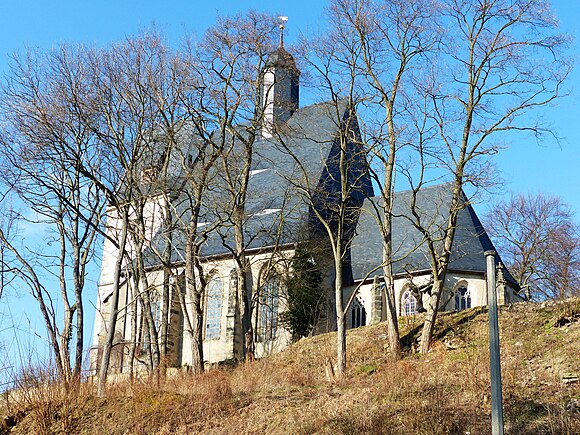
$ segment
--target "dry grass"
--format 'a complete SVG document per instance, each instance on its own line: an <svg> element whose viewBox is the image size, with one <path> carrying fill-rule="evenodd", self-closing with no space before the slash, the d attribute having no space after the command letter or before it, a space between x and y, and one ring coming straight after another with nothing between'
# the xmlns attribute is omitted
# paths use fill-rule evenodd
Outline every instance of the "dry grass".
<svg viewBox="0 0 580 435"><path fill-rule="evenodd" d="M325 361L334 358L335 333L303 340L278 355L231 369L214 369L198 377L184 372L160 382L117 383L111 387L105 399L96 398L91 385L86 384L74 394L66 393L55 384L40 390L36 396L10 404L6 412L18 421L11 433L147 434L154 433L281 433L487 434L490 426L489 359L487 348L487 314L482 308L440 316L432 352L425 356L412 353L421 319L405 319L400 323L408 352L401 361L394 362L389 359L384 323L348 332L348 372L342 380L330 383L326 380ZM506 434L580 434L580 382L572 381L580 372L580 301L572 300L558 304L520 304L502 308L500 314L503 384Z"/></svg>

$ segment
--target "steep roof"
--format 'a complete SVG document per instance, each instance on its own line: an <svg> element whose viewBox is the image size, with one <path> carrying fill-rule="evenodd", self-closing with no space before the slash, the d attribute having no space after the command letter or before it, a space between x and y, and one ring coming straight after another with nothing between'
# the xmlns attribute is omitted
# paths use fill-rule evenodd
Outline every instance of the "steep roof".
<svg viewBox="0 0 580 435"><path fill-rule="evenodd" d="M396 192L393 207L392 238L394 259L393 270L394 274L403 274L407 272L428 270L430 266L427 247L422 235L407 217L412 216L411 210L412 190ZM378 196L365 201L357 226L351 249L351 267L354 281L377 276L382 276L383 272L380 268L383 256L383 247L377 217L383 216L382 209L376 206L382 201ZM495 249L471 205L469 205L459 212L449 269L459 271L485 273L486 269L485 251ZM419 190L416 201L416 209L423 223L438 242L443 239L443 232L447 222L452 192L450 184L441 184ZM505 276L512 285L517 287L517 282L506 269ZM502 261L496 253L496 263ZM375 270L368 276L368 271Z"/></svg>
<svg viewBox="0 0 580 435"><path fill-rule="evenodd" d="M257 138L253 145L253 154L246 206L245 226L246 249L257 249L274 245L300 242L308 236L306 227L309 217L309 205L299 194L297 186L306 187L306 179L311 189L316 189L329 165L340 123L346 112L345 104L337 106L331 103L321 103L302 108L296 111L285 125L281 126L273 138ZM232 225L226 221L208 234L202 248L202 256L228 255L235 245ZM205 198L201 215L201 224L208 227L218 219L215 203L229 199L219 179L219 170L214 176L211 195ZM172 200L173 222L188 222L190 214L190 202L186 193L181 193ZM162 228L153 238L154 249L149 249L145 256L147 266L152 267L160 264L159 253L163 251L167 241ZM185 256L185 244L183 228L178 225L172 232L172 262L184 261ZM301 162L302 167L298 166L297 161Z"/></svg>
<svg viewBox="0 0 580 435"><path fill-rule="evenodd" d="M285 50L283 46L279 46L276 50L271 53L266 62L266 67L278 66L287 67L291 68L296 69L295 61L293 56L289 52Z"/></svg>

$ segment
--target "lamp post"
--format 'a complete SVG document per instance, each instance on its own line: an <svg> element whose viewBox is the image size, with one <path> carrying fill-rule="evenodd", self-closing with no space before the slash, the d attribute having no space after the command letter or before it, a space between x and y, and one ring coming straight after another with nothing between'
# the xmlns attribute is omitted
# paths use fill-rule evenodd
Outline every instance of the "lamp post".
<svg viewBox="0 0 580 435"><path fill-rule="evenodd" d="M492 431L492 435L504 435L504 429L501 372L499 337L498 318L497 295L495 272L495 250L485 251L487 263L487 293L488 313L490 352L491 401Z"/></svg>

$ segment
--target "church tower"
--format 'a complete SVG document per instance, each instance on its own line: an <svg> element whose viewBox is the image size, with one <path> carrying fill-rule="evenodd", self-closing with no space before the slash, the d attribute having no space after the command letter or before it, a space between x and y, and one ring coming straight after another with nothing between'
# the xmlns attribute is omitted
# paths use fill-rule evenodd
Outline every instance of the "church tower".
<svg viewBox="0 0 580 435"><path fill-rule="evenodd" d="M274 129L281 124L287 121L298 108L299 104L299 79L300 73L291 54L284 49L283 42L283 34L284 26L280 24L280 42L278 47L269 57L265 65L263 81L261 89L261 99L263 110L262 136L267 138L272 136Z"/></svg>

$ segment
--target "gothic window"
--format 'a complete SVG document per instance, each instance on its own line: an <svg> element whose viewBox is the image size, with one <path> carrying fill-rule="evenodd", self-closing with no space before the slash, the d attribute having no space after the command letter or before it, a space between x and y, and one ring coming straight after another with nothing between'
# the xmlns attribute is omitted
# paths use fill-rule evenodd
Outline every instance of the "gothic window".
<svg viewBox="0 0 580 435"><path fill-rule="evenodd" d="M458 311L467 309L471 307L471 299L469 289L465 286L461 286L457 288L455 295L455 310Z"/></svg>
<svg viewBox="0 0 580 435"><path fill-rule="evenodd" d="M151 289L149 293L149 298L151 314L155 330L159 335L162 321L162 301L160 293L156 289ZM140 309L139 316L140 320L139 335L142 345L138 352L141 356L151 351L151 335L148 325L148 321L144 312L145 308L144 304Z"/></svg>
<svg viewBox="0 0 580 435"><path fill-rule="evenodd" d="M417 300L410 290L406 290L403 294L401 301L401 307L402 315L407 316L417 314L418 310L418 305Z"/></svg>
<svg viewBox="0 0 580 435"><path fill-rule="evenodd" d="M366 325L366 311L363 304L356 298L352 303L350 310L351 324L351 328L355 328Z"/></svg>
<svg viewBox="0 0 580 435"><path fill-rule="evenodd" d="M222 306L223 282L219 276L214 276L208 285L207 290L207 298L205 339L219 339L221 330L221 312Z"/></svg>
<svg viewBox="0 0 580 435"><path fill-rule="evenodd" d="M277 327L277 320L280 284L281 282L279 276L275 273L270 273L260 289L260 301L259 336L260 341L266 341L274 339L276 337Z"/></svg>

